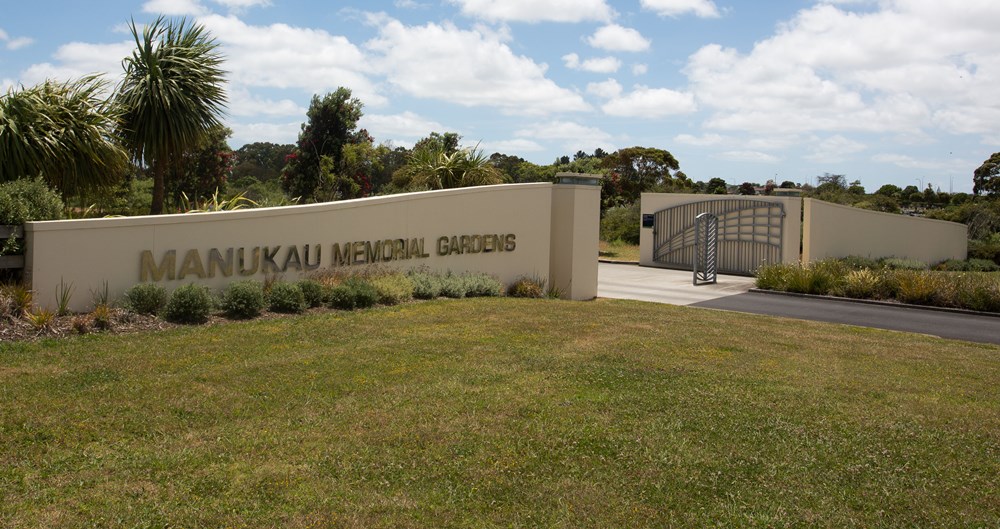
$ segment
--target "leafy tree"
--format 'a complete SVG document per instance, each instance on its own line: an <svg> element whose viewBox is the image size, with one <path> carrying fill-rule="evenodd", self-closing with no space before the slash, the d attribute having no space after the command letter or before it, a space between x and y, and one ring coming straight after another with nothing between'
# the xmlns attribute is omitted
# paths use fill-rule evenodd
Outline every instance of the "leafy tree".
<svg viewBox="0 0 1000 529"><path fill-rule="evenodd" d="M861 184L859 180L855 180L850 183L847 189L847 192L853 195L857 195L861 196L866 194L865 189Z"/></svg>
<svg viewBox="0 0 1000 529"><path fill-rule="evenodd" d="M353 97L349 89L341 87L321 98L314 94L307 112L308 122L302 125L295 150L289 155L281 176L283 188L291 195L310 200L329 198L329 193L345 187L331 181L341 171L344 145L372 140L366 130L357 130L357 124L362 115L362 102ZM323 163L323 157L329 157L329 162ZM333 196L333 198L351 198L343 196Z"/></svg>
<svg viewBox="0 0 1000 529"><path fill-rule="evenodd" d="M845 175L839 174L824 173L822 176L817 176L817 190L819 190L825 186L829 189L838 188L841 190L847 190L848 186Z"/></svg>
<svg viewBox="0 0 1000 529"><path fill-rule="evenodd" d="M738 190L738 194L743 195L756 195L756 192L754 184L749 182L744 182L739 186Z"/></svg>
<svg viewBox="0 0 1000 529"><path fill-rule="evenodd" d="M117 110L99 95L107 85L97 76L88 76L77 80L64 83L48 81L33 87L11 90L0 98L0 182L42 176L49 185L61 191L64 197L97 189L111 188L121 180L129 166L128 154L115 139L114 132L117 121Z"/></svg>
<svg viewBox="0 0 1000 529"><path fill-rule="evenodd" d="M977 196L984 194L991 197L1000 196L1000 152L992 154L990 158L983 162L981 166L974 171L973 178L973 194Z"/></svg>
<svg viewBox="0 0 1000 529"><path fill-rule="evenodd" d="M797 187L795 183L787 180L782 182L779 186L779 188L786 189L793 189Z"/></svg>
<svg viewBox="0 0 1000 529"><path fill-rule="evenodd" d="M601 159L601 167L606 170L607 175L603 182L602 191L602 206L607 207L634 203L639 198L641 193L650 190L655 186L662 186L668 189L673 181L673 176L671 172L679 170L679 163L670 152L660 149L635 146L619 150Z"/></svg>
<svg viewBox="0 0 1000 529"><path fill-rule="evenodd" d="M724 195L728 193L727 184L725 180L721 178L716 177L709 180L708 185L707 183L706 193L711 194L717 194Z"/></svg>
<svg viewBox="0 0 1000 529"><path fill-rule="evenodd" d="M429 149L439 151L449 155L459 150L459 144L461 137L459 134L452 132L439 133L431 131L430 135L416 142L413 148L414 151L422 149Z"/></svg>
<svg viewBox="0 0 1000 529"><path fill-rule="evenodd" d="M150 214L162 214L165 192L164 179L171 160L200 143L212 129L221 125L221 114L226 103L222 57L217 51L218 44L200 24L188 24L184 18L175 24L160 17L140 33L133 20L129 25L137 47L123 62L125 75L118 88L116 100L122 111L121 140L135 159L151 166L154 184Z"/></svg>
<svg viewBox="0 0 1000 529"><path fill-rule="evenodd" d="M903 190L897 186L891 184L887 184L880 187L874 194L889 197L899 197L903 195Z"/></svg>
<svg viewBox="0 0 1000 529"><path fill-rule="evenodd" d="M182 152L180 157L173 159L168 170L169 177L165 183L167 193L177 205L183 194L192 200L211 196L218 190L224 187L232 170L234 155L226 141L233 132L222 125L214 128L192 148Z"/></svg>
<svg viewBox="0 0 1000 529"><path fill-rule="evenodd" d="M279 178L282 170L286 163L286 159L294 150L295 146L290 144L277 144L269 142L254 142L243 146L235 152L235 165L232 172L234 179L250 175L260 181L265 181Z"/></svg>
<svg viewBox="0 0 1000 529"><path fill-rule="evenodd" d="M764 195L773 195L774 191L777 186L774 180L768 180L764 187Z"/></svg>

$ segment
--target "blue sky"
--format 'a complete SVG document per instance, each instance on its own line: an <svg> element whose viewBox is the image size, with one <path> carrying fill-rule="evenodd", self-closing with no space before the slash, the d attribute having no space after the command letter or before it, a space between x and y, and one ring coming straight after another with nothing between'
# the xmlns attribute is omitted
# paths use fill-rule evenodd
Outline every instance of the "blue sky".
<svg viewBox="0 0 1000 529"><path fill-rule="evenodd" d="M0 89L103 71L115 82L132 47L126 22L148 23L159 14L192 17L212 31L227 59L230 102L227 123L233 130L232 147L253 141L294 142L311 96L347 86L366 104L362 125L378 140L407 146L432 131L461 133L464 144L518 156L537 163L550 163L558 156L638 145L669 149L695 181L721 177L732 183L767 180L809 182L822 173L841 173L873 190L883 184L934 186L946 191L971 191L971 172L1000 147L1000 7L996 0L965 0L947 5L937 0L791 0L768 2L733 0L409 0L323 2L314 0L111 0L94 3L41 0L21 2L6 1L0 20Z"/></svg>

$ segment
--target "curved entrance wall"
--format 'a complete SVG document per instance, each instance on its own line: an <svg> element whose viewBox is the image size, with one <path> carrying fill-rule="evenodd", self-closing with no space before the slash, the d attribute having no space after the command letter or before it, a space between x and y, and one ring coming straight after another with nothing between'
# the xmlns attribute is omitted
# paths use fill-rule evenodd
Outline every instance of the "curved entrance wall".
<svg viewBox="0 0 1000 529"><path fill-rule="evenodd" d="M192 282L219 289L235 279L275 277L294 280L323 269L346 268L375 264L404 270L424 266L437 271L474 271L492 274L508 285L520 276L537 277L558 288L569 299L588 299L596 297L600 186L534 183L433 191L300 206L179 215L36 222L26 223L26 276L34 289L36 305L53 307L59 282L75 287L70 309L83 312L92 308L91 293L101 291L106 280L111 299L119 298L129 287L141 282L156 282L170 289Z"/></svg>

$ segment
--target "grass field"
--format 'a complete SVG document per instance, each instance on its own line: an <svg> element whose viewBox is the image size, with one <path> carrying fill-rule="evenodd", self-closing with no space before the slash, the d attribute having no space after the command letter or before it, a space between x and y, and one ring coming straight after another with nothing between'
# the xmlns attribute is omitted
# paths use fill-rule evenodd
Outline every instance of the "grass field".
<svg viewBox="0 0 1000 529"><path fill-rule="evenodd" d="M92 335L57 341L0 344L0 527L773 527L996 527L1000 522L1000 348L917 335L625 301L572 302L502 298L427 302L358 312L315 315L177 329L158 334Z"/></svg>
<svg viewBox="0 0 1000 529"><path fill-rule="evenodd" d="M631 245L618 241L612 242L600 241L599 246L599 258L605 260L611 261L634 262L638 262L640 258L638 245Z"/></svg>

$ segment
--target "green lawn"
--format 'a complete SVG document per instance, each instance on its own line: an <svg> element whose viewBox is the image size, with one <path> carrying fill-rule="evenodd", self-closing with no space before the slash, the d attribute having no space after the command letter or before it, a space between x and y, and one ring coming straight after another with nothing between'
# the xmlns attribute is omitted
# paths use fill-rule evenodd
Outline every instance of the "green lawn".
<svg viewBox="0 0 1000 529"><path fill-rule="evenodd" d="M599 246L599 258L603 260L613 261L634 262L639 262L640 256L639 246L627 244L620 241L608 242L604 241L600 241Z"/></svg>
<svg viewBox="0 0 1000 529"><path fill-rule="evenodd" d="M350 313L325 314L177 329L159 334L92 335L59 341L0 344L0 527L735 527L739 526L902 527L997 527L1000 514L1000 348L917 335L626 301L570 302L503 298L429 302Z"/></svg>

